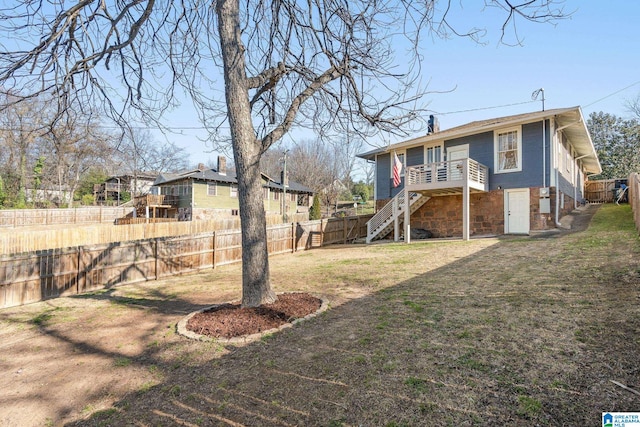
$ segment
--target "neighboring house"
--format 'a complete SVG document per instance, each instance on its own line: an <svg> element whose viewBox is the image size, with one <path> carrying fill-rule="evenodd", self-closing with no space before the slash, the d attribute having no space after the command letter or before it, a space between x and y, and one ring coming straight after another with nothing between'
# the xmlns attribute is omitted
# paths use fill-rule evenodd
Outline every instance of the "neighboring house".
<svg viewBox="0 0 640 427"><path fill-rule="evenodd" d="M510 116L475 122L442 131L437 129L423 136L358 155L365 160L376 162L375 195L377 214L369 221L367 241L385 237L394 231L396 241L400 233L399 226L403 223L406 236L407 226L429 230L434 237L462 236L466 240L471 235L508 234L527 234L531 231L556 228L561 217L584 201L584 184L587 176L601 173L601 167L580 108L572 107ZM399 186L393 187L394 152L403 165ZM405 205L405 200L409 200L409 210Z"/></svg>
<svg viewBox="0 0 640 427"><path fill-rule="evenodd" d="M134 174L124 174L110 177L103 183L94 185L94 197L97 204L102 204L108 201L119 201L123 200L122 193L125 192L129 193L132 197L144 195L152 193L152 186L158 176L158 173L148 172L139 172Z"/></svg>
<svg viewBox="0 0 640 427"><path fill-rule="evenodd" d="M26 189L26 198L28 202L46 206L51 205L51 204L56 206L69 205L71 202L71 190L66 186L57 186L57 189L48 188Z"/></svg>
<svg viewBox="0 0 640 427"><path fill-rule="evenodd" d="M175 214L180 220L205 219L221 215L237 215L239 207L237 181L234 173L227 173L225 157L219 157L217 170L205 167L202 163L197 169L168 174L160 174L153 185L158 188L159 195L165 196L162 202L163 206L172 205L176 210ZM313 193L310 189L294 182L289 182L286 188L286 211L287 215L308 211L312 201ZM284 207L283 198L283 188L282 184L262 174L264 202L266 214L283 214ZM166 214L172 216L171 211Z"/></svg>

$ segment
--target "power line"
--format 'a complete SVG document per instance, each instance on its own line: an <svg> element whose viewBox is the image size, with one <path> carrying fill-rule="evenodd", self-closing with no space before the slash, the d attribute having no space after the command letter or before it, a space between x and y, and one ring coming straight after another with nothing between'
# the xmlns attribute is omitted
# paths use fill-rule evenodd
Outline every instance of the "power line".
<svg viewBox="0 0 640 427"><path fill-rule="evenodd" d="M640 84L640 80L639 80L621 89L614 92L584 106L583 105L583 109L591 106L599 102L617 94L626 90L638 84Z"/></svg>
<svg viewBox="0 0 640 427"><path fill-rule="evenodd" d="M471 112L487 110L494 109L509 107L527 104L537 102L536 100L527 101L516 103L507 104L495 106L481 107L470 109L456 111L448 112L439 112L432 110L428 110L442 116L445 115L449 115L454 114Z"/></svg>
<svg viewBox="0 0 640 427"><path fill-rule="evenodd" d="M539 102L536 100L530 100L528 101L498 105L494 106L480 107L469 109L446 112L438 112L434 110L426 110L441 116L464 113L488 110L517 106ZM169 131L200 130L205 130L208 128L204 126L167 126L163 127L155 126L131 126L131 128L139 130L160 130L165 129ZM605 97L584 107L587 107L599 101L631 87L639 83L640 83L640 80L627 87ZM96 126L102 129L120 129L120 127L108 125ZM1 130L12 130L10 129L0 129ZM224 126L224 128L228 128L228 126Z"/></svg>

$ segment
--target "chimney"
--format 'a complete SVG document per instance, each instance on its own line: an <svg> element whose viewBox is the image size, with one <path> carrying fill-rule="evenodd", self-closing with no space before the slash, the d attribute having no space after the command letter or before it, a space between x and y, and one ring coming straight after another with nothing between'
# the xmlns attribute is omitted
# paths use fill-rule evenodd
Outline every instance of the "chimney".
<svg viewBox="0 0 640 427"><path fill-rule="evenodd" d="M203 163L199 163L197 167L198 170L200 171L204 171L206 167Z"/></svg>
<svg viewBox="0 0 640 427"><path fill-rule="evenodd" d="M438 119L434 115L430 115L429 117L428 126L428 130L427 134L431 134L439 132L440 128L439 127L439 123Z"/></svg>
<svg viewBox="0 0 640 427"><path fill-rule="evenodd" d="M218 168L217 172L222 175L226 175L226 158L223 156L218 156Z"/></svg>

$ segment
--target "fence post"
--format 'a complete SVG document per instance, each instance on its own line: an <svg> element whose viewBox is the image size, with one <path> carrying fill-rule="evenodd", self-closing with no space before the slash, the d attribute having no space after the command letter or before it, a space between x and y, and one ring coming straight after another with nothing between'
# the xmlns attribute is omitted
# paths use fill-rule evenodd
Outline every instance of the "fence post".
<svg viewBox="0 0 640 427"><path fill-rule="evenodd" d="M76 293L78 296L81 292L80 284L81 276L81 256L82 248L81 246L77 246L77 260L76 281Z"/></svg>
<svg viewBox="0 0 640 427"><path fill-rule="evenodd" d="M155 280L158 280L159 276L158 269L158 238L154 238L153 240L154 254L154 264L155 276Z"/></svg>
<svg viewBox="0 0 640 427"><path fill-rule="evenodd" d="M291 244L292 248L291 252L294 253L295 253L297 249L296 244L296 229L297 229L296 225L297 223L296 222L292 222L291 233L292 231Z"/></svg>
<svg viewBox="0 0 640 427"><path fill-rule="evenodd" d="M346 244L347 242L348 227L347 224L347 219L346 215L343 219L343 243Z"/></svg>
<svg viewBox="0 0 640 427"><path fill-rule="evenodd" d="M212 268L215 269L216 267L216 231L213 231L212 248Z"/></svg>

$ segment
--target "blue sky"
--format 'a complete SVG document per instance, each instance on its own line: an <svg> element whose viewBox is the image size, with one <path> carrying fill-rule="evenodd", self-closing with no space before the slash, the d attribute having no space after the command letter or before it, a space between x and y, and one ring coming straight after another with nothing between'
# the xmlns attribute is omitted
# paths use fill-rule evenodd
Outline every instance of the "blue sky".
<svg viewBox="0 0 640 427"><path fill-rule="evenodd" d="M581 106L586 117L593 111L602 111L622 116L629 116L624 106L624 101L635 98L640 92L640 1L620 1L566 0L565 10L574 12L568 19L559 21L554 25L519 21L517 29L523 45L513 47L499 44L501 22L496 11L491 9L480 14L479 6L467 6L454 22L457 30L462 31L475 26L486 28L488 32L482 45L464 38L428 39L422 44L424 59L422 66L424 83L429 82L428 108L439 118L441 130L477 120L541 110L541 102L531 102L532 91L541 88L545 89L546 109ZM206 153L204 143L197 140L198 131L186 129L181 136L169 135L168 139L185 148L194 163L215 158L218 153ZM178 127L197 126L192 117L177 114L171 125ZM373 146L387 145L383 138L373 138L367 142ZM447 93L434 93L453 89Z"/></svg>
<svg viewBox="0 0 640 427"><path fill-rule="evenodd" d="M443 113L531 101L531 93L538 88L545 88L546 109L581 105L586 116L595 111L603 111L623 116L628 115L624 107L625 100L634 98L640 91L640 27L637 22L640 17L640 2L566 1L566 10L576 10L569 19L559 21L556 25L520 23L518 29L523 41L523 46L512 47L496 44L500 34L494 31L487 35L488 45L480 46L463 39L433 42L431 60L424 69L432 75L431 87L435 89L457 87L451 94L433 94L430 109ZM448 128L474 120L532 111L540 108L540 103L529 103L523 105L455 114L440 114L441 128ZM617 94L612 94L635 83L635 85Z"/></svg>

